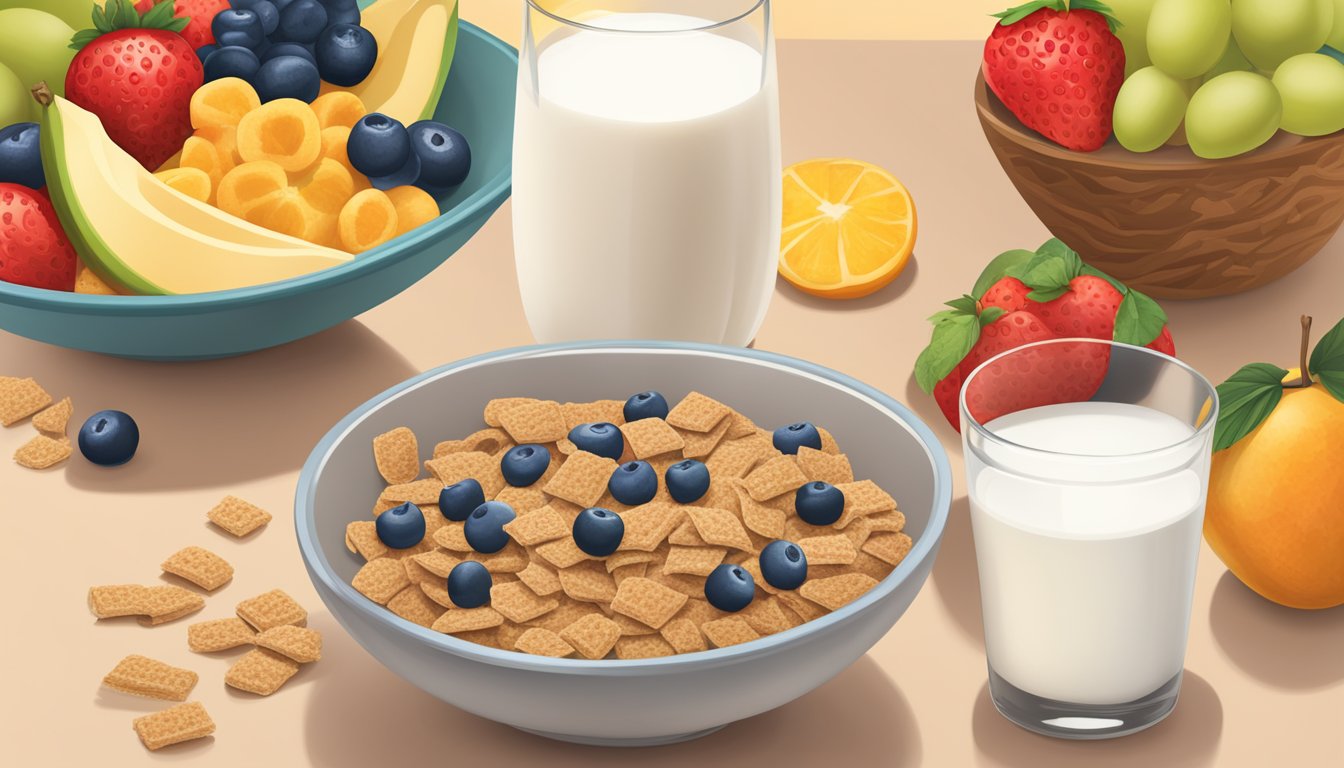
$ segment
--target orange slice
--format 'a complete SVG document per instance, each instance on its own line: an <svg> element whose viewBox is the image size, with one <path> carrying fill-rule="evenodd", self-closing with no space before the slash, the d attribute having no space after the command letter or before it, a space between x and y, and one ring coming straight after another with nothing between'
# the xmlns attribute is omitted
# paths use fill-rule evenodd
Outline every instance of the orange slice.
<svg viewBox="0 0 1344 768"><path fill-rule="evenodd" d="M917 218L913 200L905 187L887 171L868 163L851 159L813 159L786 168L783 181L783 222L779 273L803 292L827 298L846 299L869 295L891 282L904 268L912 253L917 231Z"/></svg>

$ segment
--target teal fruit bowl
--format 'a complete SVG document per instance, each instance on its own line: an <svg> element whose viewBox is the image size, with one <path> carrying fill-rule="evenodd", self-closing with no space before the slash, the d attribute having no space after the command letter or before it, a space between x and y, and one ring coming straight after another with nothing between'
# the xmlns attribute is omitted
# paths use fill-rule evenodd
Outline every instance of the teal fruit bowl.
<svg viewBox="0 0 1344 768"><path fill-rule="evenodd" d="M357 256L352 262L299 278L242 289L178 296L98 296L43 290L0 282L0 329L53 345L125 357L158 360L184 360L228 357L279 345L320 332L386 301L427 275L465 244L509 196L511 185L511 150L517 51L475 26L461 22L454 60L433 118L456 128L468 138L474 162L468 179L452 193L438 199L443 212L437 219L384 245Z"/></svg>

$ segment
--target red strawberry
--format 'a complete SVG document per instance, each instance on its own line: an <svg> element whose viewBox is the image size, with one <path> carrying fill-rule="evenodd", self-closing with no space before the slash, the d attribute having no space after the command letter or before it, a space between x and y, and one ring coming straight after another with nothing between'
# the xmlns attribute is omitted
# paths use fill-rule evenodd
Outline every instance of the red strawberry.
<svg viewBox="0 0 1344 768"><path fill-rule="evenodd" d="M1042 320L1044 324L1061 337L1081 337L1101 339L1109 339L1113 337L1117 311L1123 299L1123 295L1105 279L1093 275L1081 274L1071 279L1065 292L1057 298L1029 307L1030 311Z"/></svg>
<svg viewBox="0 0 1344 768"><path fill-rule="evenodd" d="M1093 343L1064 341L1059 344L1027 348L1014 353L1010 363L991 363L966 385L965 394L968 412L980 423L987 423L998 417L1030 408L1061 403L1088 401L1099 390L1107 375L1111 348ZM1033 332L1050 334L1036 321L1014 320L1016 326L1003 330L994 345L1003 347L992 353L986 351L985 358L1042 339L1032 338ZM1004 316L994 326L1021 315L1032 317L1028 312L1019 312ZM1045 338L1058 338L1048 334Z"/></svg>
<svg viewBox="0 0 1344 768"><path fill-rule="evenodd" d="M65 235L45 190L34 190L18 184L0 183L0 281L53 290L73 291L77 260L76 253Z"/></svg>
<svg viewBox="0 0 1344 768"><path fill-rule="evenodd" d="M186 26L187 20L174 17L172 5L163 2L141 17L129 0L108 0L105 9L94 6L95 29L79 31L71 44L79 47L66 76L66 99L98 115L110 138L145 167L154 171L177 152L192 131L189 115L190 96L203 84L203 68L192 47L178 32Z"/></svg>
<svg viewBox="0 0 1344 768"><path fill-rule="evenodd" d="M980 299L982 307L998 307L1007 312L1023 309L1027 304L1027 296L1032 290L1016 277L1007 276L994 283Z"/></svg>
<svg viewBox="0 0 1344 768"><path fill-rule="evenodd" d="M215 43L211 25L214 18L220 11L230 8L230 0L173 0L174 15L191 20L180 33L194 49ZM139 0L135 7L142 15L149 12L154 5L169 0Z"/></svg>
<svg viewBox="0 0 1344 768"><path fill-rule="evenodd" d="M959 405L958 400L963 379L960 366L958 366L936 384L933 390L933 396L943 414L950 424L959 429Z"/></svg>
<svg viewBox="0 0 1344 768"><path fill-rule="evenodd" d="M1097 0L1035 0L996 15L1001 19L985 44L982 69L987 84L1002 103L1028 127L1067 149L1088 152L1101 148L1111 134L1114 103L1124 78L1125 58L1123 46L1110 27L1115 23L1106 6Z"/></svg>

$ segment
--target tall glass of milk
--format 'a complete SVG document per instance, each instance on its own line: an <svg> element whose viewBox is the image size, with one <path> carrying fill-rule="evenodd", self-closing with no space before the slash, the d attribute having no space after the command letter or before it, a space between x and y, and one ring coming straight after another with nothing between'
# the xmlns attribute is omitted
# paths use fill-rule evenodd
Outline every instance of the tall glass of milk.
<svg viewBox="0 0 1344 768"><path fill-rule="evenodd" d="M781 227L781 172L775 56L769 0L526 0L519 72L513 163L513 229L519 285L528 322L538 342L604 338L670 339L746 346L760 327L773 289Z"/></svg>
<svg viewBox="0 0 1344 768"><path fill-rule="evenodd" d="M1002 715L1031 731L1064 738L1104 738L1128 734L1155 724L1174 709L1181 681L1206 496L1213 429L1218 409L1216 390L1201 374L1175 359L1147 349L1098 340L1064 339L1023 346L988 360L967 378L961 400L962 434L980 583L991 698Z"/></svg>

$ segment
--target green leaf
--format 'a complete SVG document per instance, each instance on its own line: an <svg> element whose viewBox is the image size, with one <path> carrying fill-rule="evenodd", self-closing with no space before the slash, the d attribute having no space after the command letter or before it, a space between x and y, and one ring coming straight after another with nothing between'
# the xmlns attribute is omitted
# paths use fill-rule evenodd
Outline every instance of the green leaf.
<svg viewBox="0 0 1344 768"><path fill-rule="evenodd" d="M120 29L134 28L138 26L140 19L138 11L135 8L133 3L128 0L115 0L118 4L117 24Z"/></svg>
<svg viewBox="0 0 1344 768"><path fill-rule="evenodd" d="M926 394L931 393L938 382L950 374L969 352L979 338L980 324L975 315L960 314L946 319L934 326L930 343L920 354L916 361L914 372L917 383Z"/></svg>
<svg viewBox="0 0 1344 768"><path fill-rule="evenodd" d="M1023 249L1016 249L1002 253L991 261L982 272L976 281L970 295L982 300L991 287L1004 277L1017 276L1016 272L1035 257L1036 253Z"/></svg>
<svg viewBox="0 0 1344 768"><path fill-rule="evenodd" d="M964 295L946 303L944 304L963 314L975 315L977 310L977 299L968 295Z"/></svg>
<svg viewBox="0 0 1344 768"><path fill-rule="evenodd" d="M1220 411L1214 434L1214 451L1222 450L1231 446L1258 427L1277 405L1281 398L1283 389L1282 380L1287 374L1286 370L1267 363L1254 363L1245 366L1217 387Z"/></svg>
<svg viewBox="0 0 1344 768"><path fill-rule="evenodd" d="M1058 238L1051 238L1043 243L1036 251L1037 255L1048 256L1059 256L1078 259L1080 258L1077 253L1061 240Z"/></svg>
<svg viewBox="0 0 1344 768"><path fill-rule="evenodd" d="M1103 16L1106 21L1111 32L1114 33L1124 26L1114 14L1113 9L1108 5L1098 0L1073 0L1070 4L1071 10L1088 10L1096 12Z"/></svg>
<svg viewBox="0 0 1344 768"><path fill-rule="evenodd" d="M1082 274L1100 278L1106 281L1122 295L1125 295L1129 290L1126 285L1108 274L1084 262L1081 271Z"/></svg>
<svg viewBox="0 0 1344 768"><path fill-rule="evenodd" d="M1147 295L1131 290L1126 293L1117 311L1113 335L1113 339L1118 342L1142 346L1152 343L1160 334L1167 321L1167 316L1158 303Z"/></svg>
<svg viewBox="0 0 1344 768"><path fill-rule="evenodd" d="M1047 8L1061 11L1067 9L1063 0L1033 0L1031 2L991 15L1000 19L1000 25L1009 26L1025 18L1036 11Z"/></svg>
<svg viewBox="0 0 1344 768"><path fill-rule="evenodd" d="M992 306L984 309L979 316L979 325L983 327L992 323L1007 313L1002 307Z"/></svg>
<svg viewBox="0 0 1344 768"><path fill-rule="evenodd" d="M107 32L112 31L112 26L105 11L104 6L94 5L92 9L92 19L95 29L102 32Z"/></svg>
<svg viewBox="0 0 1344 768"><path fill-rule="evenodd" d="M964 316L966 313L959 310L942 310L927 318L930 323L936 324L955 317Z"/></svg>
<svg viewBox="0 0 1344 768"><path fill-rule="evenodd" d="M1338 400L1344 403L1344 318L1320 339L1312 353L1309 363L1309 371L1319 377L1321 384Z"/></svg>

